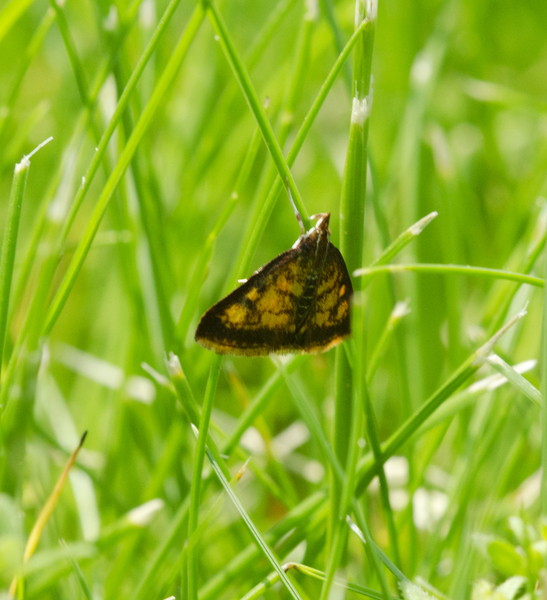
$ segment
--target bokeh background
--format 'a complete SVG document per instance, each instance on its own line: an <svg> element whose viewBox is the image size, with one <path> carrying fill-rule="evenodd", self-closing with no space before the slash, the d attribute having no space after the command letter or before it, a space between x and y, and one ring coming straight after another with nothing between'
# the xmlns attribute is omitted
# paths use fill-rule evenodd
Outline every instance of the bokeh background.
<svg viewBox="0 0 547 600"><path fill-rule="evenodd" d="M257 126L207 18L202 22L178 74L161 103L107 209L73 288L49 335L36 339L37 356L18 344L25 319L47 270L49 251L62 236L55 209L65 218L127 81L167 6L165 2L11 0L0 5L0 217L5 223L15 164L48 136L54 139L32 158L22 209L2 375L3 425L0 512L0 586L6 589L21 562L25 541L70 452L84 430L90 432L77 464L42 537L25 590L25 598L135 597L162 598L178 592L183 533L166 544L190 488L195 440L167 382L166 355L176 352L198 404L203 401L212 355L192 341L199 315L232 287L243 245L275 173L263 142L243 182L237 181ZM453 263L543 274L547 180L547 3L537 1L379 0L374 54L363 267L377 259L387 243L432 210L440 214L396 260L400 262ZM387 470L403 572L410 578L419 575L451 597L470 597L473 582L485 577L495 585L512 575L524 575L529 589L545 558L530 559L532 543L541 541L538 471L541 461L540 410L516 388L508 385L467 396L450 417L406 446ZM529 302L528 314L503 341L497 352L510 364L541 358L542 291L482 277L413 273L374 277L366 292L367 351L372 358L396 299L408 301L409 311L383 349L370 389L380 440L386 439L501 323ZM287 151L316 94L353 30L355 7L353 1L225 0L217 4L273 126ZM228 463L233 474L249 454L256 471L247 473L236 489L260 531L266 531L329 484L328 464L295 407L288 387L280 384ZM352 107L350 58L327 97L292 169L308 213L331 212L332 242L339 244L339 207ZM54 264L55 269L36 314L42 324L107 181L154 90L197 3L181 0L147 65ZM252 542L236 511L226 499L221 510L214 510L200 544L200 597L241 598L271 570L262 557L249 569L229 575L226 565ZM213 416L217 441L230 431L277 370L269 359L227 358L223 361ZM334 351L299 362L293 379L320 414L326 434L331 435L334 386ZM251 262L251 271L291 246L301 232L285 193L281 194ZM300 526L302 543L284 547L280 561L294 548L299 561L325 570L327 527L316 513ZM376 486L361 498L377 544L394 559ZM341 577L377 588L359 541L351 538ZM199 263L210 234L237 186L239 197L215 241L209 266ZM155 498L153 519L140 526L127 523L127 511ZM203 500L205 514L223 494L217 482L209 486ZM495 537L512 558L509 567L488 545L485 534ZM320 584L298 576L304 595L319 597ZM526 377L540 389L540 366L530 363ZM489 366L476 375L477 381L496 372ZM227 575L218 590L210 591L219 574ZM293 77L299 55L304 61L297 80ZM275 586L266 597L288 597ZM306 27L310 27L305 50L300 47ZM518 538L526 522L533 532ZM144 589L141 576L153 572ZM166 545L161 561L153 554ZM188 321L179 326L183 307Z"/></svg>

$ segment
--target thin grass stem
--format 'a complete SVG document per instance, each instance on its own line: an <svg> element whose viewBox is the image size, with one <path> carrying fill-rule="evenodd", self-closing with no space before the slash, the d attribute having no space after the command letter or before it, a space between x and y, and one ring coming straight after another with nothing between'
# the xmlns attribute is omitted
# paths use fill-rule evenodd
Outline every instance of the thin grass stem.
<svg viewBox="0 0 547 600"><path fill-rule="evenodd" d="M358 277L363 276L369 277L381 273L416 272L426 273L457 274L497 279L504 279L543 288L545 279L519 273L515 273L498 269L493 269L481 267L475 267L464 265L422 264L402 264L400 265L387 265L357 269L353 274Z"/></svg>
<svg viewBox="0 0 547 600"><path fill-rule="evenodd" d="M100 196L66 274L50 306L43 332L44 336L49 334L67 300L88 253L105 211L114 192L129 164L142 138L171 85L205 16L202 2L198 2L193 14L157 85L151 98L140 118Z"/></svg>
<svg viewBox="0 0 547 600"><path fill-rule="evenodd" d="M15 166L7 217L2 247L2 252L0 266L0 370L2 365L10 297L11 288L20 217L30 163L26 156L22 161Z"/></svg>
<svg viewBox="0 0 547 600"><path fill-rule="evenodd" d="M214 29L219 39L227 59L240 85L246 100L252 112L266 144L281 177L287 182L297 209L306 228L310 228L311 224L299 192L275 135L248 74L246 68L235 49L218 9L212 0L207 7L208 14Z"/></svg>

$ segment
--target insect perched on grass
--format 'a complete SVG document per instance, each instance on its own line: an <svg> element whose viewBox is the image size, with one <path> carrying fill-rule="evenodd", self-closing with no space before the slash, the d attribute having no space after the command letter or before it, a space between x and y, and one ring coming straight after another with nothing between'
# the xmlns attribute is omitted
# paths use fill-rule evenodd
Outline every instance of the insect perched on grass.
<svg viewBox="0 0 547 600"><path fill-rule="evenodd" d="M329 212L313 216L317 221L316 225L306 233L302 225L303 232L291 249L284 252L260 268L240 286L206 311L197 327L195 338L199 344L220 354L232 354L250 356L258 356L273 353L316 353L323 352L341 343L350 333L350 303L353 292L351 281L343 257L339 251L329 240Z"/></svg>

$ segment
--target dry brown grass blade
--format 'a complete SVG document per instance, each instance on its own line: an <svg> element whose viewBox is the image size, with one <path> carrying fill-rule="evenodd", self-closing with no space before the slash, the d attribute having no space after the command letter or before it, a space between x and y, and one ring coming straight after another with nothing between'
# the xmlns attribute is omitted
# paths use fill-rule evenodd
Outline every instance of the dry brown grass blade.
<svg viewBox="0 0 547 600"><path fill-rule="evenodd" d="M75 462L77 455L85 440L87 434L87 430L82 436L78 446L70 456L52 492L48 498L33 527L26 545L22 563L26 564L34 552L37 546L43 530L56 505L66 481L70 470ZM11 583L9 591L10 596L14 598L17 590L19 578L16 576Z"/></svg>

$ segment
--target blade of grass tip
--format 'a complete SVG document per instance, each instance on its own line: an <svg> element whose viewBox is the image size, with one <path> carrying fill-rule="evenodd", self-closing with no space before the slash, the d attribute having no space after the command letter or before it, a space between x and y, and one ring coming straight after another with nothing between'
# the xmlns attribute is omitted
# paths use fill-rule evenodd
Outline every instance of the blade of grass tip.
<svg viewBox="0 0 547 600"><path fill-rule="evenodd" d="M437 596L432 596L433 590L431 586L428 591L420 586L410 581L405 582L401 585L401 589L402 597L406 600L431 600L436 597L439 598L446 599L447 597L443 595Z"/></svg>
<svg viewBox="0 0 547 600"><path fill-rule="evenodd" d="M415 583L428 592L432 595L440 600L450 600L450 598L443 593L432 585L422 577L416 575L415 579Z"/></svg>
<svg viewBox="0 0 547 600"><path fill-rule="evenodd" d="M544 279L519 273L517 273L496 269L463 265L424 264L415 264L385 265L358 269L354 271L353 275L357 277L362 276L367 277L382 273L412 272L425 273L456 274L508 280L543 288L545 283Z"/></svg>
<svg viewBox="0 0 547 600"><path fill-rule="evenodd" d="M83 198L86 188L84 184L80 189L72 206L68 210L68 196L72 187L72 176L78 156L85 146L82 142L92 117L92 111L86 106L81 111L56 172L51 180L35 220L33 233L27 247L24 260L19 270L19 279L13 293L13 305L17 307L29 280L32 269L43 278L43 273L36 258L39 246L48 246L48 242L40 244L43 232L53 228L52 237L56 245L50 250L50 254L55 253L60 254L70 226ZM110 70L110 66L114 59L114 49L118 47L114 44L110 55L104 60L99 68L90 96L94 103ZM127 25L117 38L119 45L127 32ZM86 184L90 186L93 175L89 168L87 173L88 179ZM99 150L95 154L96 166L100 163L98 155L105 157ZM9 316L9 320L13 319L14 308L12 307ZM49 10L54 18L54 11L50 6ZM68 218L64 219L66 211L70 212Z"/></svg>
<svg viewBox="0 0 547 600"><path fill-rule="evenodd" d="M105 185L67 271L50 306L43 331L43 335L48 335L62 310L85 260L108 204L117 186L130 163L134 153L144 134L147 130L157 110L165 100L165 96L172 88L172 84L187 54L188 50L200 27L205 15L203 2L199 1L161 77L158 81L152 95L123 151L115 168Z"/></svg>
<svg viewBox="0 0 547 600"><path fill-rule="evenodd" d="M409 299L396 303L387 321L383 331L372 353L368 364L366 380L368 385L371 383L379 364L381 358L387 347L394 332L404 317L410 313Z"/></svg>
<svg viewBox="0 0 547 600"><path fill-rule="evenodd" d="M492 354L487 358L487 362L492 366L509 381L520 391L527 397L534 402L537 406L541 408L543 403L542 393L536 388L526 379L500 357L496 354Z"/></svg>
<svg viewBox="0 0 547 600"><path fill-rule="evenodd" d="M377 553L379 557L387 568L396 576L399 582L408 581L409 580L396 565L393 564L385 554L381 552L373 541L372 544ZM361 530L352 520L349 516L346 516L346 521L351 531L353 531L361 541L364 544L371 544L370 539L368 542L364 534Z"/></svg>
<svg viewBox="0 0 547 600"><path fill-rule="evenodd" d="M296 600L301 600L299 595L291 581L289 579L266 542L243 507L237 496L214 459L208 448L205 446L206 455L223 486L226 492L246 524L255 540L262 550L265 556L279 576L282 582L291 595ZM198 442L202 432L195 432L198 436Z"/></svg>
<svg viewBox="0 0 547 600"><path fill-rule="evenodd" d="M463 409L476 403L480 395L488 393L507 383L507 378L499 374L495 374L484 378L475 382L460 392L457 393L446 401L433 415L426 420L416 433L417 437L423 436L426 432L436 427L444 421L450 418ZM520 374L535 368L537 360L529 360L517 364L510 368Z"/></svg>
<svg viewBox="0 0 547 600"><path fill-rule="evenodd" d="M404 248L409 243L423 231L438 215L438 211L433 211L418 221L402 233L385 249L377 260L372 263L371 267L380 266L386 264Z"/></svg>
<svg viewBox="0 0 547 600"><path fill-rule="evenodd" d="M542 447L541 460L542 468L540 492L540 500L541 514L543 517L547 516L547 294L544 289L543 300L543 307L541 339L541 391L543 396L542 407ZM544 275L547 279L547 245L544 254Z"/></svg>
<svg viewBox="0 0 547 600"><path fill-rule="evenodd" d="M224 53L239 83L246 100L253 114L274 162L283 181L287 181L295 204L306 229L310 228L311 224L304 205L291 173L275 135L244 65L236 51L216 5L212 0L207 7L207 12L212 25L218 37Z"/></svg>
<svg viewBox="0 0 547 600"><path fill-rule="evenodd" d="M16 296L20 296L34 260L39 238L47 216L53 231L45 245L59 248L56 252L61 253L70 228L101 161L105 159L105 151L109 140L140 76L161 35L180 0L171 0L138 63L122 95L114 113L99 143L90 166L82 180L82 184L71 206L66 219L61 219L61 215L68 209L68 205L58 206L58 193L51 204L45 203L39 218L33 239L29 247L23 268ZM113 50L101 66L90 94L91 104L94 104L105 78L110 71L116 45L114 43ZM127 33L138 9L138 0L127 9L124 26L117 36L116 44L120 45ZM42 267L39 271L42 291L35 293L35 306L39 306L41 312L44 300L41 296L49 291L49 278L43 275L49 270ZM86 108L78 121L71 144L80 138L80 132L84 130L92 118L92 111ZM10 362L8 375L14 372L14 363ZM47 194L53 198L57 185L52 185L52 192ZM30 320L27 320L26 332L30 327ZM19 349L23 340L19 339L18 344ZM21 331L19 338L24 337ZM17 351L13 358L17 359ZM54 255L53 249L49 254ZM63 160L63 164L69 161ZM11 377L5 377L8 381Z"/></svg>
<svg viewBox="0 0 547 600"><path fill-rule="evenodd" d="M199 426L199 435L194 460L188 521L188 539L190 539L198 526L199 510L201 491L202 474L210 419L221 366L222 355L216 355L213 359L205 393ZM197 600L198 559L196 547L188 551L188 600ZM221 468L217 465L219 472L221 472Z"/></svg>
<svg viewBox="0 0 547 600"><path fill-rule="evenodd" d="M30 533L25 549L23 559L23 564L26 564L34 552L37 546L44 528L52 513L58 501L64 486L68 478L69 472L75 462L77 455L85 440L87 434L87 430L81 437L79 444L69 458L52 491L40 513ZM9 592L14 598L20 579L15 577L11 583Z"/></svg>
<svg viewBox="0 0 547 600"><path fill-rule="evenodd" d="M511 319L482 346L474 352L430 398L390 436L388 440L382 444L382 459L384 463L396 452L437 409L451 395L485 363L495 345L508 329L527 314L525 307ZM376 473L377 466L369 454L361 463L359 469L359 481L357 487L356 496L362 494Z"/></svg>

